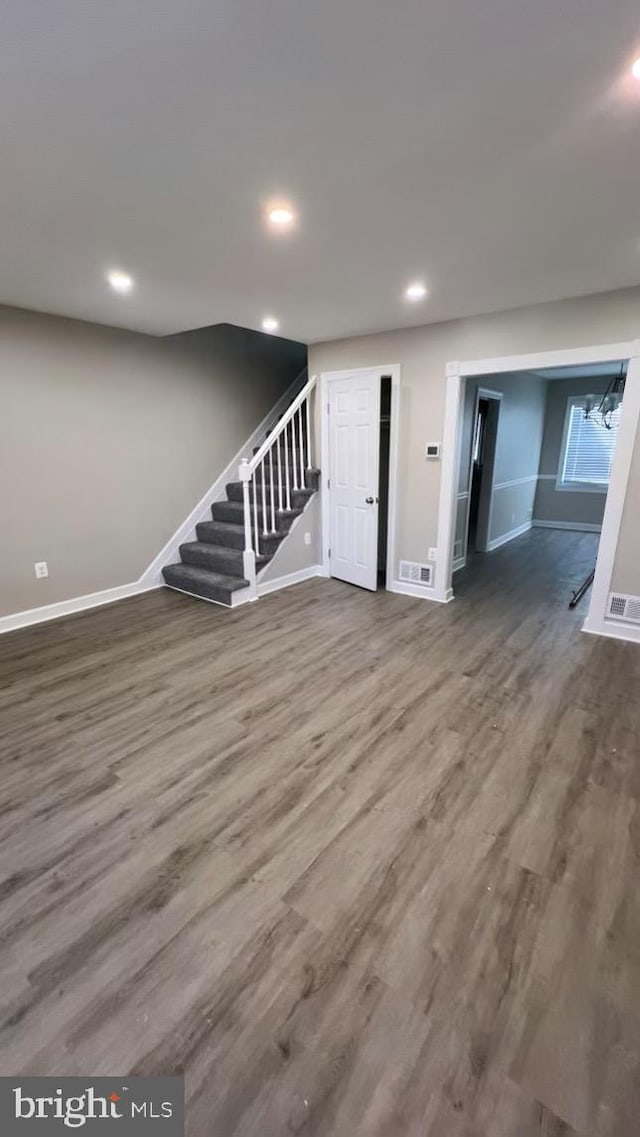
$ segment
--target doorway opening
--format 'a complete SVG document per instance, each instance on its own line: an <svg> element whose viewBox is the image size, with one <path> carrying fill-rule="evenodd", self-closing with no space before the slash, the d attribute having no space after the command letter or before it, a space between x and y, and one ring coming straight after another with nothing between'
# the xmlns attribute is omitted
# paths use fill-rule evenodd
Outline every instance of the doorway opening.
<svg viewBox="0 0 640 1137"><path fill-rule="evenodd" d="M388 543L389 478L390 447L391 441L391 411L392 379L390 375L382 375L380 393L379 457L379 473L378 496L379 500L378 517L378 541L377 588L386 588Z"/></svg>
<svg viewBox="0 0 640 1137"><path fill-rule="evenodd" d="M465 376L460 391L458 422L458 489L454 517L453 565L458 595L470 595L476 589L499 584L504 594L525 607L527 594L539 587L554 606L568 607L580 602L592 586L624 407L628 361L620 358L601 362L549 366Z"/></svg>
<svg viewBox="0 0 640 1137"><path fill-rule="evenodd" d="M323 413L321 420L321 462L324 475L322 501L323 567L327 575L371 591L382 587L393 591L395 580L395 512L400 383L400 365L324 373L320 378Z"/></svg>
<svg viewBox="0 0 640 1137"><path fill-rule="evenodd" d="M501 394L478 388L476 400L475 419L473 426L472 448L468 497L467 540L467 555L477 552L486 552L489 539L489 532L500 408Z"/></svg>

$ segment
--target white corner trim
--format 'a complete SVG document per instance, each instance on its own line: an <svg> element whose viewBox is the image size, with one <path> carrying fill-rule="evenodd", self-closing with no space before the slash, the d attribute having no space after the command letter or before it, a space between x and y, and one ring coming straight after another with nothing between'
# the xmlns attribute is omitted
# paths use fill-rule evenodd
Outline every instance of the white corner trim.
<svg viewBox="0 0 640 1137"><path fill-rule="evenodd" d="M489 541L487 547L487 552L491 552L523 534L531 529L532 525L532 521L528 521L518 527L500 536Z"/></svg>
<svg viewBox="0 0 640 1137"><path fill-rule="evenodd" d="M392 582L387 584L387 591L397 594L426 600L437 603L447 603L453 598L452 589L449 596L439 594L436 589L397 580L393 580Z"/></svg>
<svg viewBox="0 0 640 1137"><path fill-rule="evenodd" d="M534 519L532 523L533 527L588 532L601 532L601 525L592 523L556 521L554 520L542 520Z"/></svg>
<svg viewBox="0 0 640 1137"><path fill-rule="evenodd" d="M0 634L70 615L111 603L158 588L161 585L154 583L143 583L139 580L134 582L83 596L16 613L0 618Z"/></svg>
<svg viewBox="0 0 640 1137"><path fill-rule="evenodd" d="M205 493L187 517L169 539L141 576L140 582L163 584L161 568L177 559L180 545L196 537L196 526L200 521L211 520L210 508L213 502L223 497L226 483L238 480L238 468L242 459L252 454L253 447L262 442L266 433L277 420L279 416L288 406L306 368L297 377L255 429L210 488Z"/></svg>
<svg viewBox="0 0 640 1137"><path fill-rule="evenodd" d="M440 479L440 495L438 511L435 584L436 599L442 602L447 602L447 592L451 590L453 552L457 506L458 471L461 442L462 412L464 388L464 380L458 373L448 374L446 380L446 396Z"/></svg>
<svg viewBox="0 0 640 1137"><path fill-rule="evenodd" d="M326 576L322 564L315 564L306 568L287 574L281 577L258 584L258 597L262 597L271 593L316 577Z"/></svg>
<svg viewBox="0 0 640 1137"><path fill-rule="evenodd" d="M599 621L591 619L589 614L581 630L586 633L634 643L640 644L640 627L616 621L604 619Z"/></svg>

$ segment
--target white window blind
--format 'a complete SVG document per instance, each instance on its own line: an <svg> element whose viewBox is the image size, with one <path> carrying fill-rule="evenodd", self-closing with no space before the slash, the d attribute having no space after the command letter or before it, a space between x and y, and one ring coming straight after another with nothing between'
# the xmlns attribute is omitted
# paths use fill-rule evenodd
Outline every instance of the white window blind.
<svg viewBox="0 0 640 1137"><path fill-rule="evenodd" d="M611 467L617 439L621 410L621 404L608 418L611 424L611 429L606 429L602 423L601 416L594 410L587 419L584 414L584 397L577 400L569 400L565 430L565 439L560 481L563 486L589 486L606 488L609 482Z"/></svg>

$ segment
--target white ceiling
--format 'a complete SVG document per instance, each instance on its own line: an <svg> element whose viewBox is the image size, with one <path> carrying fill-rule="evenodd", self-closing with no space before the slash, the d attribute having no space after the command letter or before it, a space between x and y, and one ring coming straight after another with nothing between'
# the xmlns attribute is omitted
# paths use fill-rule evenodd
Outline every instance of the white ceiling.
<svg viewBox="0 0 640 1137"><path fill-rule="evenodd" d="M629 77L629 65L640 50L637 0L473 0L165 0L4 0L0 44L1 153L0 202L0 301L163 334L222 321L258 328L266 312L280 317L282 334L306 341L414 324L635 284L640 281L640 84ZM296 234L275 238L264 229L263 204L280 195L293 199L301 215ZM102 278L108 267L126 268L138 282L127 299L109 292ZM401 297L407 282L425 277L432 291L428 302L409 306Z"/></svg>

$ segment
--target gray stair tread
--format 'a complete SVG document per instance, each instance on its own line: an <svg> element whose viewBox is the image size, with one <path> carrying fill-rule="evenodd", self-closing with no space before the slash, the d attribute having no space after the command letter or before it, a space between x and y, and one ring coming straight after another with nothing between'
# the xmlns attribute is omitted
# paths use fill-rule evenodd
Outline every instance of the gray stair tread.
<svg viewBox="0 0 640 1137"><path fill-rule="evenodd" d="M206 527L207 531L213 534L217 530L229 531L229 535L241 536L244 542L244 525L236 524L232 522L228 522L221 520L208 521L198 522L198 526Z"/></svg>
<svg viewBox="0 0 640 1137"><path fill-rule="evenodd" d="M243 550L245 538L244 526L220 519L199 522L196 527L199 541L207 544L215 548L228 548L232 543L235 550ZM267 547L272 548L285 538L286 534L282 532L270 533L267 538L260 537Z"/></svg>
<svg viewBox="0 0 640 1137"><path fill-rule="evenodd" d="M224 500L213 503L212 509L221 509L225 513L230 513L236 516L244 517L244 506L243 502L228 500ZM294 509L289 510L276 508L275 511L276 516L294 516L303 511ZM264 507L260 499L257 504L257 510L260 514L264 508L269 515L271 512L271 505L269 500ZM251 509L253 513L253 502Z"/></svg>
<svg viewBox="0 0 640 1137"><path fill-rule="evenodd" d="M180 547L208 553L213 553L242 561L243 550L236 547L226 546L198 541L184 542Z"/></svg>
<svg viewBox="0 0 640 1137"><path fill-rule="evenodd" d="M236 560L241 564L243 560L243 550L236 547L226 546L198 541L183 543L179 548L200 552L209 556L216 556ZM257 557L256 562L267 561L271 558L265 557Z"/></svg>
<svg viewBox="0 0 640 1137"><path fill-rule="evenodd" d="M189 565L182 563L177 563L165 567L163 571L176 579L191 581L232 591L248 587L249 582L245 579L218 573L198 566Z"/></svg>

